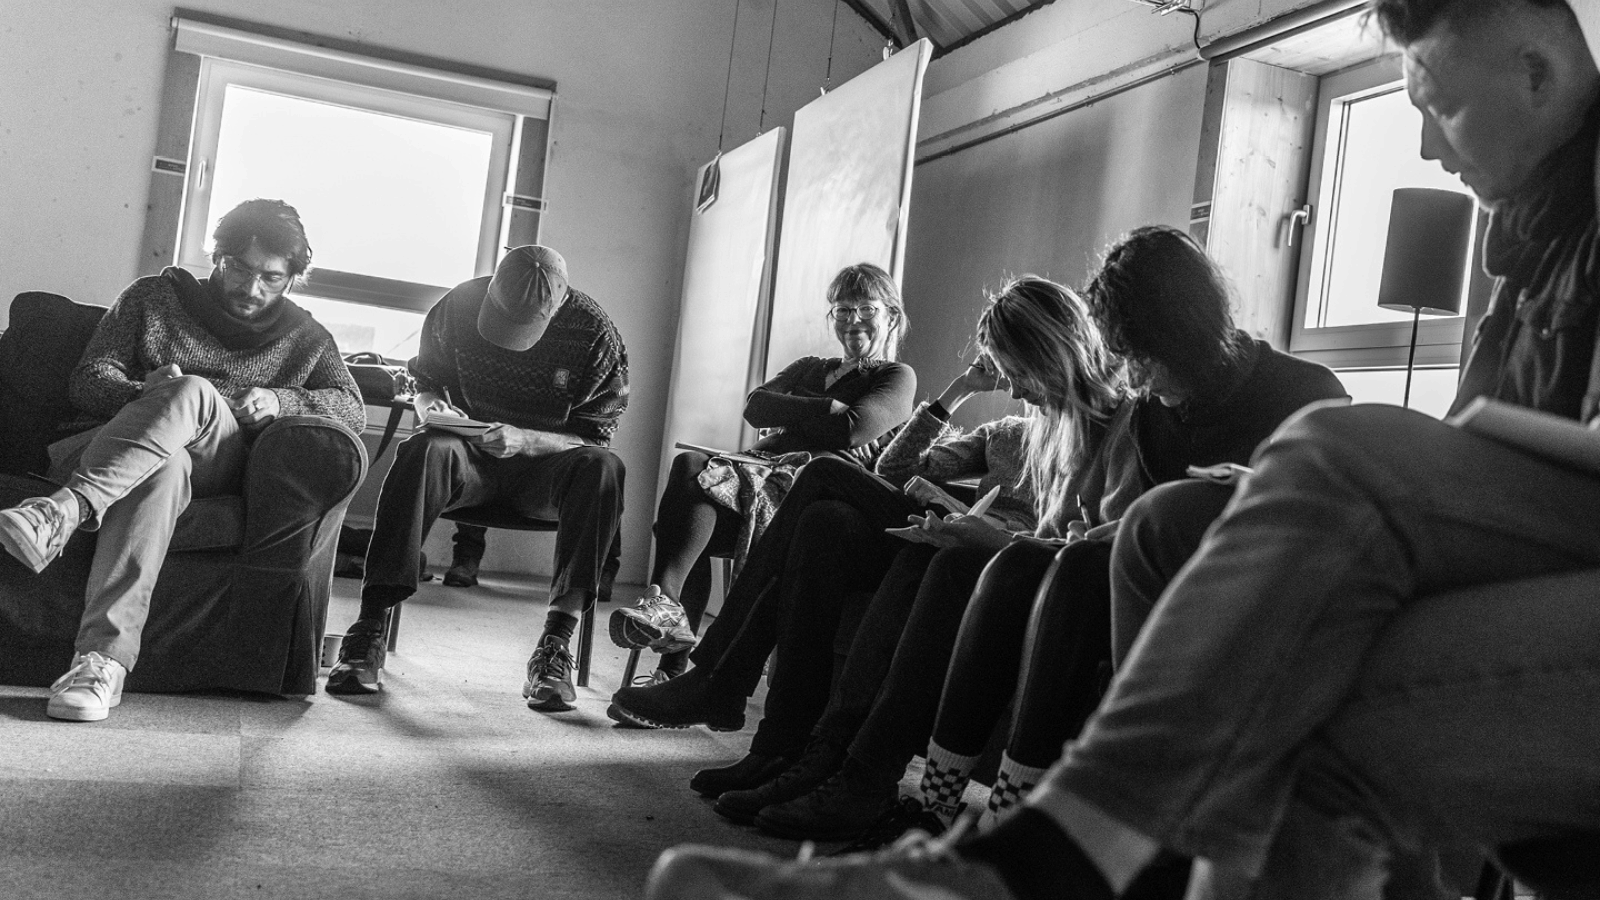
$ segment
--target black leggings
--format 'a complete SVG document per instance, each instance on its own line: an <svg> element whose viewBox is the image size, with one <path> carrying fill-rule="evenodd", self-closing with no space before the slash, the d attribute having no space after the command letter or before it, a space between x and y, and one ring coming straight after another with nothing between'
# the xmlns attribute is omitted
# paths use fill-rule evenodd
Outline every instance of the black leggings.
<svg viewBox="0 0 1600 900"><path fill-rule="evenodd" d="M1035 591L1021 591L1013 580L1010 591L976 591L963 619L940 702L932 739L945 749L962 756L978 756L1009 707L1014 712L1006 746L1008 755L1021 764L1045 768L1060 757L1064 742L1075 737L1099 701L1110 665L1110 600L1109 567L1111 541L1078 541L1057 551L1023 542L1008 548L1008 555L1026 557L1009 563L1022 571L1053 555Z"/></svg>
<svg viewBox="0 0 1600 900"><path fill-rule="evenodd" d="M697 631L709 600L711 557L732 553L742 521L739 514L715 502L699 485L698 477L711 459L707 454L686 450L673 460L667 484L660 501L653 529L655 537L655 556L650 581L685 607L691 627Z"/></svg>

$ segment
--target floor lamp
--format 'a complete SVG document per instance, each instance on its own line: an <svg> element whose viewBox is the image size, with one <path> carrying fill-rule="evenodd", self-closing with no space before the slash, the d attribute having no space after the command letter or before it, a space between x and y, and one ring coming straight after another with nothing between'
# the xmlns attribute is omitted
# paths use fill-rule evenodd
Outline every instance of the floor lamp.
<svg viewBox="0 0 1600 900"><path fill-rule="evenodd" d="M1378 301L1379 307L1413 314L1403 405L1408 408L1420 315L1451 316L1459 314L1476 204L1468 195L1446 190L1427 188L1401 188L1394 191Z"/></svg>

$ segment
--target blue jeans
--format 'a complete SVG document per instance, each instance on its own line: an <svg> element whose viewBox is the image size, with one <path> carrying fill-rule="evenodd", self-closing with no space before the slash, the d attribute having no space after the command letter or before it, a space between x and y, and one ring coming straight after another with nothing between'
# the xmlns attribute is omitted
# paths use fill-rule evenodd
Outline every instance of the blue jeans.
<svg viewBox="0 0 1600 900"><path fill-rule="evenodd" d="M1253 896L1264 896L1262 881L1307 886L1315 861L1339 856L1348 883L1326 896L1368 896L1389 846L1455 842L1489 846L1600 819L1600 719L1590 714L1600 681L1600 613L1590 598L1487 588L1461 595L1444 592L1537 576L1579 572L1600 565L1600 481L1394 407L1319 409L1289 421L1257 454L1256 468L1162 598L1100 709L1030 802L1049 814L1062 793L1074 794L1173 850L1205 859L1214 869L1255 883Z"/></svg>

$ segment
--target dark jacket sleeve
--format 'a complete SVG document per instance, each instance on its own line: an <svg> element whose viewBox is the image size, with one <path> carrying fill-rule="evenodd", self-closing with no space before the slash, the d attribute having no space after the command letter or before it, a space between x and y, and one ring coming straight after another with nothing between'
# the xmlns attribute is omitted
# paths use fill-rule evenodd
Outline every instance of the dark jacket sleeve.
<svg viewBox="0 0 1600 900"><path fill-rule="evenodd" d="M804 357L793 362L775 376L752 391L747 398L744 410L745 421L757 428L789 428L809 420L830 415L833 399L819 394L802 394L796 393L808 374L822 366L825 361L817 357Z"/></svg>
<svg viewBox="0 0 1600 900"><path fill-rule="evenodd" d="M911 367L896 361L879 366L871 372L868 389L843 412L810 419L786 428L786 434L799 436L808 444L820 450L843 450L864 445L880 437L905 421L911 413L916 390L916 375Z"/></svg>

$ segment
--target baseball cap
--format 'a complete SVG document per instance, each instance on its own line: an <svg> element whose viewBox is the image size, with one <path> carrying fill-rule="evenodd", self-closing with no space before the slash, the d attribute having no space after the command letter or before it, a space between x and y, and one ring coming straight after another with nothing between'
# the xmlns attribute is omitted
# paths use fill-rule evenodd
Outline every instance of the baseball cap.
<svg viewBox="0 0 1600 900"><path fill-rule="evenodd" d="M489 285L478 319L478 332L486 340L508 350L521 351L530 348L541 338L551 318L568 295L568 279L564 258L554 250L540 245L523 245L510 250L499 263Z"/></svg>

